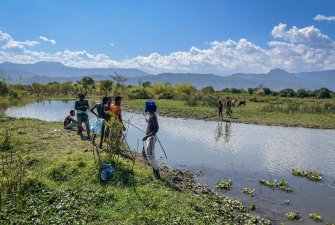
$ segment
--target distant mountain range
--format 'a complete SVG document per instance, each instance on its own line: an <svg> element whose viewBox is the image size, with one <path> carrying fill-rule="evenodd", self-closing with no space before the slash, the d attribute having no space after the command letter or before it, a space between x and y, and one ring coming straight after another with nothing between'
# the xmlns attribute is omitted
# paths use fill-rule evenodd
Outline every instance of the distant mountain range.
<svg viewBox="0 0 335 225"><path fill-rule="evenodd" d="M335 91L335 70L320 71L312 72L290 73L281 69L274 69L264 74L259 74L237 73L225 77L212 74L180 73L164 73L156 75L152 75L137 69L105 68L75 68L66 66L60 63L52 62L40 62L33 64L17 64L4 62L0 66L0 75L9 83L23 83L21 84L42 83L57 82L61 83L70 81L75 82L79 80L84 76L90 76L96 80L103 80L110 79L110 75L117 73L128 77L127 83L133 85L138 85L139 81L144 82L149 81L153 83L161 82L174 84L179 83L191 83L198 88L208 86L212 86L218 90L225 88L233 88L267 87L273 90L280 90L286 88L298 89L302 88L311 90L325 87Z"/></svg>

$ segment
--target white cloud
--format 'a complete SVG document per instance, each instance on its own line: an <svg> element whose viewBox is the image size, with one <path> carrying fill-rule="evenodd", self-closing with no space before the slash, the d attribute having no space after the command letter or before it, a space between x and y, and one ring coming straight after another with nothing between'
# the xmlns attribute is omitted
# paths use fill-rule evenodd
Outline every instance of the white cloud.
<svg viewBox="0 0 335 225"><path fill-rule="evenodd" d="M138 68L152 73L169 72L189 72L204 73L227 74L238 72L244 72L259 73L266 72L273 68L282 68L291 72L318 70L335 69L335 45L333 40L318 29L312 26L301 28L293 27L288 29L286 24L280 24L274 27L271 33L274 40L268 42L268 48L261 47L243 38L236 40L215 41L208 43L206 48L202 49L195 46L191 47L188 51L179 51L164 55L153 53L147 56L139 56L119 61L113 59L109 56L104 54L90 54L84 50L80 51L76 51L66 50L53 53L44 52L27 49L29 45L28 41L24 42L18 42L22 44L21 51L14 51L10 48L3 48L3 45L8 45L8 41L17 42L11 38L9 34L4 33L0 33L0 58L0 62L8 61L19 63L33 63L39 61L53 61L60 62L68 66L81 67L105 67Z"/></svg>
<svg viewBox="0 0 335 225"><path fill-rule="evenodd" d="M317 15L313 18L315 21L335 21L335 16L327 16L319 14Z"/></svg>
<svg viewBox="0 0 335 225"><path fill-rule="evenodd" d="M50 44L55 45L56 43L57 42L53 39L48 39L48 38L44 36L40 36L39 39L45 42L49 42Z"/></svg>
<svg viewBox="0 0 335 225"><path fill-rule="evenodd" d="M32 47L37 45L40 44L39 42L35 41L28 41L30 40L22 41L17 41L12 38L8 33L3 33L5 32L0 31L0 47L5 50L11 49L15 49L22 50L26 47Z"/></svg>
<svg viewBox="0 0 335 225"><path fill-rule="evenodd" d="M286 29L287 25L285 24L280 23L280 24L274 27L271 33L274 38L280 38L291 43L296 44L302 44L315 48L322 48L326 49L329 48L333 48L335 47L335 43L331 38L326 35L322 34L321 31L313 26L306 27L300 29L295 26L288 30Z"/></svg>

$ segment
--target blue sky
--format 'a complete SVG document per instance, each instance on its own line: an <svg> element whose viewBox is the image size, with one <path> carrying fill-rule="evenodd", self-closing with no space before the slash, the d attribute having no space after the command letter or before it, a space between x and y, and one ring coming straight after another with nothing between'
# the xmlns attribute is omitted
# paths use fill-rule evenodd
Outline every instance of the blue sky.
<svg viewBox="0 0 335 225"><path fill-rule="evenodd" d="M297 71L301 68L305 70L315 70L335 68L331 62L321 65L319 61L315 60L315 66L308 65L313 61L312 54L324 61L330 61L335 57L333 53L323 47L323 56L310 42L312 38L315 43L325 40L324 36L321 41L317 36L325 35L328 49L335 51L333 48L335 36L335 0L283 0L279 1L259 0L248 1L234 0L229 1L221 0L182 0L156 1L152 0L132 1L128 0L116 1L43 0L1 0L0 15L0 32L10 35L11 40L19 42L34 41L39 43L23 44L21 50L10 47L3 41L2 53L0 49L0 61L31 62L42 60L59 61L71 66L92 67L135 67L151 72L203 72L225 74L233 72L263 72L270 68L266 64L260 65L261 58L256 62L252 61L253 67L248 66L249 61L235 61L231 58L247 57L254 58L267 56L272 58L271 67L281 67L288 70ZM297 45L291 48L305 46L304 55L300 55L300 60L296 58L297 49L289 53L281 47L282 54L278 55L277 49L279 44L269 45L269 42L275 42ZM251 52L239 40L245 40L253 46L258 47ZM276 36L272 31L281 24L286 24ZM295 35L293 26L297 28L297 34L307 39L294 39ZM314 20L316 15L324 15L326 19ZM286 54L293 57L291 62L285 62ZM226 42L230 39L236 43L231 45ZM258 52L264 56L254 55L254 50ZM309 56L309 61L300 62ZM53 42L42 40L42 36ZM197 50L190 53L192 46ZM233 54L230 50L239 51ZM244 46L242 51L239 43ZM285 58L279 60L280 55ZM76 62L75 56L79 56ZM314 50L308 49L312 46Z"/></svg>

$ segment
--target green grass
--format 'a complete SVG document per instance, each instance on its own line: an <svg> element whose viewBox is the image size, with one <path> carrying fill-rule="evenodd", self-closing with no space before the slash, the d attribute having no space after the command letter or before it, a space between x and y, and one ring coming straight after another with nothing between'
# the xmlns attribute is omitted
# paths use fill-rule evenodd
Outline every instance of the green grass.
<svg viewBox="0 0 335 225"><path fill-rule="evenodd" d="M335 108L335 103L333 99L324 100L310 99L276 99L263 97L252 101L247 101L246 107L233 107L233 118L224 117L224 120L235 122L263 124L268 125L295 126L314 128L320 128L335 129ZM203 106L186 106L184 101L176 100L156 100L158 108L158 113L163 116L177 117L182 118L191 118L209 120L218 120L217 109L216 107ZM130 100L124 102L124 105L136 111L143 110L144 106L145 100ZM268 108L270 104L277 105L271 109Z"/></svg>
<svg viewBox="0 0 335 225"><path fill-rule="evenodd" d="M17 119L2 117L0 121L0 134L2 138L7 130L11 136L11 141L15 149L25 152L23 155L26 168L26 178L19 191L10 194L0 196L0 223L7 224L156 224L233 224L237 223L244 224L269 224L269 221L248 213L248 209L242 205L239 201L215 194L195 194L190 190L178 188L167 178L174 172L162 172L163 180L157 180L153 177L151 168L139 161L134 165L134 173L130 173L128 169L133 165L131 161L120 157L112 163L117 173L107 182L101 182L99 178L99 169L93 157L92 152L86 150L91 148L89 141L83 141L73 132L69 132L62 129L62 123L56 122L46 122L29 119ZM189 179L184 186L198 186ZM6 174L0 173L0 179L4 178ZM0 161L0 172L2 167ZM178 171L173 173L181 174Z"/></svg>

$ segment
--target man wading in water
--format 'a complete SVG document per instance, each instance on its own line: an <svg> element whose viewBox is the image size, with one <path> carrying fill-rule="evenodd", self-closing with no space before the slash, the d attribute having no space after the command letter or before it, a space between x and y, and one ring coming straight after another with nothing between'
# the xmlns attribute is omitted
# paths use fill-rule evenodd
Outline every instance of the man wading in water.
<svg viewBox="0 0 335 225"><path fill-rule="evenodd" d="M79 99L75 101L75 110L77 110L77 114L78 130L78 136L79 134L82 138L83 137L82 132L83 128L82 127L82 123L84 122L86 127L87 135L87 139L88 139L92 138L90 136L89 121L87 111L88 107L89 109L89 104L87 100L85 98L85 94L81 93L79 95Z"/></svg>
<svg viewBox="0 0 335 225"><path fill-rule="evenodd" d="M153 170L154 176L158 179L160 179L159 167L155 158L155 144L157 140L157 138L156 134L158 131L159 127L157 118L156 113L155 114L157 108L155 102L148 100L145 104L145 112L149 112L149 117L146 131L146 135L143 139L143 141L146 141L146 152L153 168Z"/></svg>

